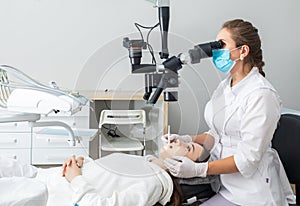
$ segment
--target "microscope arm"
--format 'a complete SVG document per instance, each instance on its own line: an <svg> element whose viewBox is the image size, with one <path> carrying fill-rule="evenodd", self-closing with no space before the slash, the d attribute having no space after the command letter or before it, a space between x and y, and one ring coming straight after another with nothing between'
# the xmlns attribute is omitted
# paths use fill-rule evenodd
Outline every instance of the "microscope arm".
<svg viewBox="0 0 300 206"><path fill-rule="evenodd" d="M190 63L192 64L199 63L201 59L211 57L213 49L219 49L223 47L223 41L216 41L197 45L192 49L191 48L187 54L182 53L177 56L173 56L166 60L162 63L165 70L161 75L155 74L145 74L145 92L144 99L150 104L155 104L163 91L167 88L175 88L179 86L178 77L178 72L182 67L182 65ZM177 93L167 92L169 93L165 93L165 101L177 101ZM156 88L154 93L151 97L152 88Z"/></svg>

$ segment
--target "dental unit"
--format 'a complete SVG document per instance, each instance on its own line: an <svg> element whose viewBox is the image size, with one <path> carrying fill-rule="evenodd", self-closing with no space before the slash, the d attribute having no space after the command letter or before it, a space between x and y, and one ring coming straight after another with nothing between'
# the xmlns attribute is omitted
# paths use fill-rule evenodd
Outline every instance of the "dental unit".
<svg viewBox="0 0 300 206"><path fill-rule="evenodd" d="M76 139L73 129L66 123L58 121L39 121L42 115L46 116L52 113L65 113L69 115L72 115L81 110L82 106L86 105L90 100L76 92L61 90L53 81L50 86L43 84L33 79L21 71L13 67L5 65L0 65L0 123L9 122L29 121L31 127L62 127L65 131L61 134L68 134L71 139L68 140L70 145L75 146L76 142L80 142L78 138ZM59 130L56 129L52 131L56 134ZM92 131L91 135L95 135L96 131ZM78 130L76 134L81 135ZM47 132L49 132L48 128Z"/></svg>

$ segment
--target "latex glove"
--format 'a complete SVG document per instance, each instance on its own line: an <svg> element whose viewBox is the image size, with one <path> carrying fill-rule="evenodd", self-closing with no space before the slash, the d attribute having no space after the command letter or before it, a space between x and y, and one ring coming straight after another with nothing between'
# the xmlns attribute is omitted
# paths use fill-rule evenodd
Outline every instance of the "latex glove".
<svg viewBox="0 0 300 206"><path fill-rule="evenodd" d="M207 175L208 166L208 162L200 163L196 163L188 158L187 157L179 156L175 156L171 158L166 158L164 161L164 166L168 168L169 171L173 176L178 177L184 178L199 177L206 177Z"/></svg>
<svg viewBox="0 0 300 206"><path fill-rule="evenodd" d="M145 157L146 161L151 162L152 162L158 159L158 158L153 155L146 155Z"/></svg>
<svg viewBox="0 0 300 206"><path fill-rule="evenodd" d="M146 161L151 162L161 167L162 168L164 168L163 161L160 161L162 160L152 155L148 155L146 156L145 157Z"/></svg>
<svg viewBox="0 0 300 206"><path fill-rule="evenodd" d="M189 135L182 135L174 134L170 134L170 138L169 136L170 140L169 141L172 142L175 140L179 139L181 141L188 142L192 142L192 137ZM168 134L166 134L161 137L163 143L166 144L168 143L168 138Z"/></svg>

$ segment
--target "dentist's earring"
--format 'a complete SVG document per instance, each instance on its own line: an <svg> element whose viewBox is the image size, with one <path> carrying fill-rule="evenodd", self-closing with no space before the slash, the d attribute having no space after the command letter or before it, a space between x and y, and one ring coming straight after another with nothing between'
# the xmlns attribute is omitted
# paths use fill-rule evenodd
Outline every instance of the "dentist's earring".
<svg viewBox="0 0 300 206"><path fill-rule="evenodd" d="M240 60L242 61L244 58L245 57L241 55Z"/></svg>

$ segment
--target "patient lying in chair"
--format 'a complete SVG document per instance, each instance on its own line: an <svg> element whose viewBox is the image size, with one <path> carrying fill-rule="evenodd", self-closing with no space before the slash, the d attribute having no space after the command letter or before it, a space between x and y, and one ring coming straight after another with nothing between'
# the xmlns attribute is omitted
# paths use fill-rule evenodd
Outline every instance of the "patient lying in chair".
<svg viewBox="0 0 300 206"><path fill-rule="evenodd" d="M160 158L149 156L144 157L119 153L115 153L96 160L80 157L72 157L64 163L62 168L38 169L29 166L26 170L32 172L36 179L40 180L46 184L48 189L48 206L55 205L77 205L82 206L86 205L90 206L97 205L147 205L152 206L158 203L162 205L181 205L182 200L180 188L176 182L166 170L162 163L165 158L175 155L185 156L194 161L200 160L204 150L200 145L193 143L188 143L177 141L167 144L161 151ZM0 171L0 175L10 176L6 172ZM14 170L13 174L24 175L20 172ZM24 167L17 166L17 170L23 170Z"/></svg>

